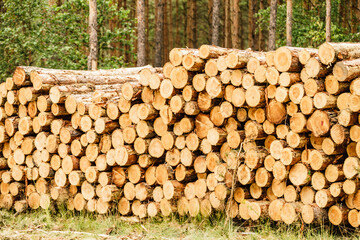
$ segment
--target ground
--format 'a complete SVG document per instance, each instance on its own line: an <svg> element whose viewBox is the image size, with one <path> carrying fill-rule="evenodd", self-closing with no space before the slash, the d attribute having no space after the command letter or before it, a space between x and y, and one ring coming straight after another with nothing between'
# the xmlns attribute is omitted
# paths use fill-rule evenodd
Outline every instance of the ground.
<svg viewBox="0 0 360 240"><path fill-rule="evenodd" d="M47 211L35 211L18 214L12 211L0 210L0 239L110 239L196 239L284 239L288 240L303 239L358 239L360 234L352 229L345 227L340 228L331 226L306 226L299 223L288 226L284 224L276 224L270 221L264 220L257 222L246 222L238 220L231 222L227 222L225 217L220 215L205 219L200 217L196 218L180 218L176 216L164 218L147 219L139 222L136 218L124 218L115 214L103 215L104 216L85 213L76 213L64 210L54 213Z"/></svg>

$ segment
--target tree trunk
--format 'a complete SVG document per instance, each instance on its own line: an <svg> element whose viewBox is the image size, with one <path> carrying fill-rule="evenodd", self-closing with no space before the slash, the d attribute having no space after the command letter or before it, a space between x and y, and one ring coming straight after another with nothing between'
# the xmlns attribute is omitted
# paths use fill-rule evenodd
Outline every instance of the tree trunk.
<svg viewBox="0 0 360 240"><path fill-rule="evenodd" d="M127 46L127 50L126 52L128 56L128 63L133 63L134 61L135 56L137 53L137 40L136 38L132 38L131 40L129 33L127 36L129 43ZM130 4L130 19L135 19L137 16L136 7L137 9L137 1L131 1ZM138 29L137 29L135 24L134 25L136 37L138 33ZM132 52L130 46L134 46Z"/></svg>
<svg viewBox="0 0 360 240"><path fill-rule="evenodd" d="M246 21L244 21L244 15L246 18L246 15L245 14L241 14L239 18L239 40L240 44L239 42L240 49L244 49L245 48L245 44L247 36L246 36L245 32L245 28L242 23ZM239 9L240 13L241 12L245 11L244 8L245 7L241 5Z"/></svg>
<svg viewBox="0 0 360 240"><path fill-rule="evenodd" d="M231 15L230 4L230 0L225 0L225 18L224 22L225 22L224 26L225 30L225 37L224 44L226 48L231 48Z"/></svg>
<svg viewBox="0 0 360 240"><path fill-rule="evenodd" d="M286 27L286 45L288 46L292 46L292 21L293 23L292 17L293 13L292 6L292 0L287 0L287 10Z"/></svg>
<svg viewBox="0 0 360 240"><path fill-rule="evenodd" d="M349 1L341 0L339 4L340 8L339 13L339 25L344 28L347 28L347 18L348 12L347 5Z"/></svg>
<svg viewBox="0 0 360 240"><path fill-rule="evenodd" d="M353 29L353 33L356 33L357 29L358 31L357 24L355 24L359 21L360 17L360 1L356 0L354 0L354 5L353 7L355 12L354 14L353 25L354 25ZM358 42L359 40L359 38L355 38L357 39Z"/></svg>
<svg viewBox="0 0 360 240"><path fill-rule="evenodd" d="M175 47L179 47L180 45L180 24L181 20L180 15L181 17L180 11L179 0L176 0L176 1L175 5L176 3L175 9L176 7L176 13L177 13L175 18L176 20L176 34L175 39L176 37L175 46Z"/></svg>
<svg viewBox="0 0 360 240"><path fill-rule="evenodd" d="M212 26L213 22L213 6L214 2L213 0L209 0L207 6L207 18L206 18L208 26L207 37L207 42L211 42L212 40L213 30Z"/></svg>
<svg viewBox="0 0 360 240"><path fill-rule="evenodd" d="M173 19L172 14L173 10L172 10L173 8L172 1L169 1L169 5L168 14L169 18L168 22L169 28L168 33L169 41L168 39L169 45L169 46L168 50L173 48ZM168 53L167 54L168 56Z"/></svg>
<svg viewBox="0 0 360 240"><path fill-rule="evenodd" d="M191 48L196 48L196 0L188 0L187 3L187 24L186 28L187 36L187 46Z"/></svg>
<svg viewBox="0 0 360 240"><path fill-rule="evenodd" d="M156 17L157 19L156 24L155 43L155 66L161 66L162 64L163 58L162 60L163 46L163 20L164 4L163 0L159 0L157 1L156 10Z"/></svg>
<svg viewBox="0 0 360 240"><path fill-rule="evenodd" d="M254 16L254 12L255 4L253 0L249 0L248 11L249 27L248 36L249 48L254 49L255 47L255 27Z"/></svg>
<svg viewBox="0 0 360 240"><path fill-rule="evenodd" d="M146 51L145 46L146 42L145 15L145 0L137 0L137 11L138 29L137 52L137 66L142 66L146 64Z"/></svg>
<svg viewBox="0 0 360 240"><path fill-rule="evenodd" d="M163 62L167 62L168 61L169 43L169 33L168 16L168 5L167 1L164 1L164 11L163 20L164 24L163 41Z"/></svg>
<svg viewBox="0 0 360 240"><path fill-rule="evenodd" d="M145 29L146 33L145 38L145 50L147 54L145 54L146 56L146 62L150 63L152 58L150 54L150 50L149 35L150 30L149 27L149 0L145 0Z"/></svg>
<svg viewBox="0 0 360 240"><path fill-rule="evenodd" d="M270 11L270 20L269 33L268 48L269 52L271 50L275 50L276 40L276 24L277 6L277 0L271 0Z"/></svg>
<svg viewBox="0 0 360 240"><path fill-rule="evenodd" d="M219 33L220 21L219 17L220 13L220 0L213 0L213 4L212 21L212 45L214 45L218 46L219 44Z"/></svg>
<svg viewBox="0 0 360 240"><path fill-rule="evenodd" d="M98 60L98 36L97 32L98 28L97 21L97 5L96 0L89 0L89 20L90 38L89 43L90 41L90 46L88 60L88 70L97 70Z"/></svg>
<svg viewBox="0 0 360 240"><path fill-rule="evenodd" d="M232 47L237 48L239 47L239 26L239 0L232 0L232 6L231 4L232 14L232 22L231 31Z"/></svg>
<svg viewBox="0 0 360 240"><path fill-rule="evenodd" d="M264 30L259 26L258 27L259 31L258 42L258 50L264 50L263 47L263 42L265 42L264 39L264 32L263 34ZM259 6L259 10L263 10L264 8L264 0L260 0Z"/></svg>
<svg viewBox="0 0 360 240"><path fill-rule="evenodd" d="M326 41L329 42L331 41L331 0L326 0Z"/></svg>

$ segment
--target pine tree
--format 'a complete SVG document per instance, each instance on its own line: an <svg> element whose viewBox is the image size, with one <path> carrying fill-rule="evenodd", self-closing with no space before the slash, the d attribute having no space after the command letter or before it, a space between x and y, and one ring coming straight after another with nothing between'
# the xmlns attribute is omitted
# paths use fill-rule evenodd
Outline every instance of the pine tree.
<svg viewBox="0 0 360 240"><path fill-rule="evenodd" d="M89 21L90 37L89 42L90 44L88 62L88 70L97 70L98 60L98 35L97 30L98 32L97 17L97 4L96 0L89 0Z"/></svg>
<svg viewBox="0 0 360 240"><path fill-rule="evenodd" d="M146 51L145 47L146 41L146 31L145 26L146 28L145 21L145 0L137 0L137 27L138 32L137 47L137 66L142 66L146 64Z"/></svg>
<svg viewBox="0 0 360 240"><path fill-rule="evenodd" d="M287 9L286 26L286 42L287 46L292 46L292 24L293 20L292 17L293 13L292 4L292 0L287 0Z"/></svg>
<svg viewBox="0 0 360 240"><path fill-rule="evenodd" d="M212 41L211 41L213 45L219 45L219 35L220 21L219 17L220 11L220 0L213 0L213 4L212 19Z"/></svg>
<svg viewBox="0 0 360 240"><path fill-rule="evenodd" d="M331 0L326 0L326 41L330 42L331 40Z"/></svg>
<svg viewBox="0 0 360 240"><path fill-rule="evenodd" d="M276 32L276 24L277 6L277 0L271 0L270 5L270 20L269 33L268 50L275 50Z"/></svg>
<svg viewBox="0 0 360 240"><path fill-rule="evenodd" d="M163 35L164 25L163 21L164 9L164 0L157 0L156 9L156 21L155 40L155 64L153 64L157 67L162 66L163 62L162 56L163 52Z"/></svg>

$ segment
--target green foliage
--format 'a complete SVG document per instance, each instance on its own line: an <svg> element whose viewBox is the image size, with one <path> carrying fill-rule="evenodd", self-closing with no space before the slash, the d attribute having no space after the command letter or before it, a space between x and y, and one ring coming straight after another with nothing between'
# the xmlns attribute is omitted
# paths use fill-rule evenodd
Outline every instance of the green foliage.
<svg viewBox="0 0 360 240"><path fill-rule="evenodd" d="M110 52L119 52L123 50L127 45L126 52L131 55L136 63L136 58L134 42L136 35L135 29L136 19L130 19L130 9L126 9L120 8L117 5L119 1L107 0L98 0L98 13L99 35L99 48L104 51L100 51L99 58L99 68L117 68L121 66L125 66L125 62L124 57L119 54L115 56ZM108 29L108 22L113 21L116 19L116 21L120 26L113 29Z"/></svg>
<svg viewBox="0 0 360 240"><path fill-rule="evenodd" d="M0 15L0 56L2 56L0 63L0 78L4 78L5 76L9 76L10 71L12 71L16 65L42 65L41 62L42 56L45 51L46 41L43 36L46 31L46 27L47 23L44 21L47 17L47 11L41 3L41 0L8 0L4 2L6 11Z"/></svg>
<svg viewBox="0 0 360 240"><path fill-rule="evenodd" d="M303 0L293 0L293 27L292 32L293 42L293 46L302 47L317 47L325 41L325 12L326 10L325 1L320 1L309 10L303 9ZM332 41L336 42L347 41L355 41L359 36L358 32L355 34L349 33L349 30L340 26L337 20L339 14L336 10L341 0L336 0L332 2L332 26L331 24ZM286 3L278 6L276 26L277 28L276 43L277 47L286 45ZM269 29L270 7L266 8L267 9L262 10L257 13L258 23L262 29Z"/></svg>
<svg viewBox="0 0 360 240"><path fill-rule="evenodd" d="M0 79L3 79L11 74L15 67L19 65L29 65L52 68L83 69L87 69L87 60L89 40L88 29L88 13L89 9L87 0L66 0L62 5L50 7L46 0L3 0L5 12L0 12L0 56L2 56L0 63ZM118 5L111 0L98 0L98 23L99 29L98 33L99 43L99 68L113 68L125 66L124 57L120 55L120 50L126 46L131 56L135 50L133 44L135 37L135 20L130 19L130 11L118 7ZM111 20L115 23L113 29L108 28Z"/></svg>

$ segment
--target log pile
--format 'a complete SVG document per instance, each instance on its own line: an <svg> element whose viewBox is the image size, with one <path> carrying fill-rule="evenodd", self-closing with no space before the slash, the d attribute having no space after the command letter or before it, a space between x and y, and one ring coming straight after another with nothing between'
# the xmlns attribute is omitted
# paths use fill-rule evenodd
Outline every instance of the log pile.
<svg viewBox="0 0 360 240"><path fill-rule="evenodd" d="M86 71L55 70L30 67L18 67L13 76L0 85L0 142L2 146L2 155L0 159L1 179L0 207L19 211L41 208L54 209L63 204L70 210L96 212L102 214L112 211L141 218L173 214L195 216L208 216L218 211L226 212L229 217L257 221L261 216L290 224L300 220L306 224L330 221L333 225L348 224L357 228L360 224L359 158L360 153L360 43L325 43L318 49L282 47L272 52L259 52L204 45L197 49L172 49L169 55L170 60L162 69L149 67L112 70Z"/></svg>

